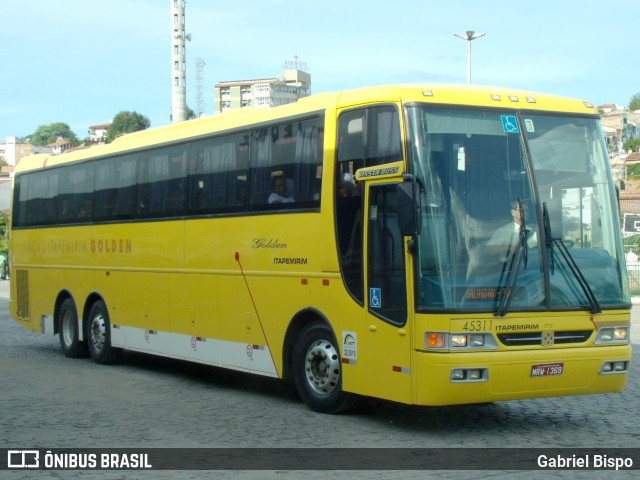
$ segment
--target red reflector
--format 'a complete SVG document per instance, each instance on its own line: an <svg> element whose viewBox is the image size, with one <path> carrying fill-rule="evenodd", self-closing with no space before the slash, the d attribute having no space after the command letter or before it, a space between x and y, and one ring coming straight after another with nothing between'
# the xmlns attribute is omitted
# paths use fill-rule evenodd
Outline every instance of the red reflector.
<svg viewBox="0 0 640 480"><path fill-rule="evenodd" d="M402 370L403 369L399 366L393 366L392 369L394 372L401 372Z"/></svg>
<svg viewBox="0 0 640 480"><path fill-rule="evenodd" d="M306 278L302 278L301 280L301 284L303 285L307 285L308 283L308 279Z"/></svg>
<svg viewBox="0 0 640 480"><path fill-rule="evenodd" d="M324 286L328 286L330 282L329 283L329 279L323 279L323 281L322 282Z"/></svg>

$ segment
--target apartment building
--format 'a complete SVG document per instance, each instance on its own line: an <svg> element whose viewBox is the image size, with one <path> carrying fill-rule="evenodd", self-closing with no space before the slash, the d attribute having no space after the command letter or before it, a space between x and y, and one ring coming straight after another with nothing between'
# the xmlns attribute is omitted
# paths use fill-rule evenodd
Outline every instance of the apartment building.
<svg viewBox="0 0 640 480"><path fill-rule="evenodd" d="M268 108L295 102L300 98L311 95L311 74L298 69L284 70L281 78L267 78L243 80L225 81L216 84L214 88L214 115L239 108Z"/></svg>

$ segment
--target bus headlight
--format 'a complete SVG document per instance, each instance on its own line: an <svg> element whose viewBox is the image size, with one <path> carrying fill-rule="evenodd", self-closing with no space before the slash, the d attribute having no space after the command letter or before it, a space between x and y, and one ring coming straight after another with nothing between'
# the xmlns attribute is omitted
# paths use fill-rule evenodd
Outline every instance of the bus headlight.
<svg viewBox="0 0 640 480"><path fill-rule="evenodd" d="M451 334L451 348L461 348L469 346L475 348L480 348L484 347L485 343L485 334Z"/></svg>
<svg viewBox="0 0 640 480"><path fill-rule="evenodd" d="M619 341L627 341L628 339L629 328L627 327L616 327L618 328L614 328L613 337L614 340Z"/></svg>
<svg viewBox="0 0 640 480"><path fill-rule="evenodd" d="M470 350L478 349L482 350L487 349L496 349L497 347L496 341L491 333L474 333L470 334L466 333L456 333L450 335L450 346L451 350L463 349Z"/></svg>
<svg viewBox="0 0 640 480"><path fill-rule="evenodd" d="M619 327L604 327L600 328L597 332L596 338L594 342L595 344L616 343L629 343L629 326Z"/></svg>
<svg viewBox="0 0 640 480"><path fill-rule="evenodd" d="M441 350L445 351L468 350L476 350L497 349L497 343L492 333L457 333L435 332L425 332L425 346L427 350Z"/></svg>

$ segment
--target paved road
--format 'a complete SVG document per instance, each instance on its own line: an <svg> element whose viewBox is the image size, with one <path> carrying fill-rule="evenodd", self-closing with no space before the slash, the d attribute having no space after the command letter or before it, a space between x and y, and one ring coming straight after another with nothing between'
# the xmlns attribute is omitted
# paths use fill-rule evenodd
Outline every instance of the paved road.
<svg viewBox="0 0 640 480"><path fill-rule="evenodd" d="M368 402L359 412L338 416L315 414L307 409L285 384L278 381L127 352L121 364L101 367L88 359L70 360L61 354L57 338L33 334L13 322L8 315L8 282L0 280L0 448L35 448L256 447L388 447L411 448L434 447L640 447L640 378L632 374L625 393L619 394L507 402L490 405L440 408L417 408L376 401ZM199 472L81 472L49 471L31 472L25 477L22 472L0 472L0 478L56 478L233 479L435 478L443 473L414 471L396 472L322 472L324 465L317 464L313 471L267 472L235 471ZM478 479L483 478L635 478L631 472L527 472L463 471L445 473L444 478ZM634 311L634 368L640 357L640 308Z"/></svg>

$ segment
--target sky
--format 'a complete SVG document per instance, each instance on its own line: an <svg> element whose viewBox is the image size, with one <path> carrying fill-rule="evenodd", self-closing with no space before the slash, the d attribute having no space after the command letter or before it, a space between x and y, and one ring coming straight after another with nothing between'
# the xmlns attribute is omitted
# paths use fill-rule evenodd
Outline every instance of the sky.
<svg viewBox="0 0 640 480"><path fill-rule="evenodd" d="M187 45L187 105L196 109L196 58L204 59L203 84L205 114L213 115L213 88L220 81L281 76L285 62L297 55L312 76L312 94L375 85L410 83L467 83L467 42L453 36L471 29L486 35L472 42L472 80L473 84L510 87L579 98L598 105L613 103L625 106L640 89L640 0L406 0L384 1L340 0L246 0L242 1L186 0L186 30L193 38ZM89 126L109 122L119 111L135 111L148 117L153 127L171 123L171 0L1 0L0 63L0 143L8 136L26 137L40 126L56 122L66 122L80 139L87 137Z"/></svg>

